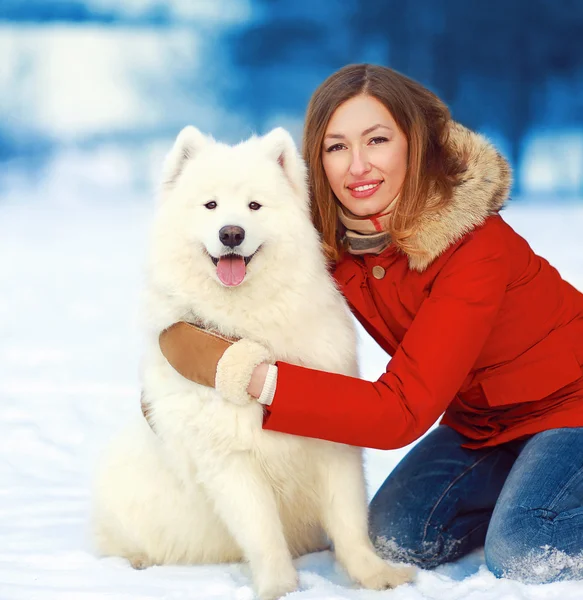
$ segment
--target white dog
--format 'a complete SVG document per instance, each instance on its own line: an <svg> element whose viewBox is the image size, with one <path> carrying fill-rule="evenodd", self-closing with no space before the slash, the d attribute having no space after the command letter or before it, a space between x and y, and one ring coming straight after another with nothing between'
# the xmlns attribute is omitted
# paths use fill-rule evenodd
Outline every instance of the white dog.
<svg viewBox="0 0 583 600"><path fill-rule="evenodd" d="M389 566L375 554L367 533L367 506L360 448L262 430L263 408L245 392L246 373L263 360L281 360L333 372L357 375L355 331L345 303L328 272L318 236L310 221L304 165L289 134L281 128L233 147L215 142L190 126L181 131L165 165L165 181L154 226L147 299L147 337L143 369L143 388L151 425L143 417L113 443L99 471L96 489L95 516L96 541L101 554L127 557L135 568L172 563L215 563L248 560L260 599L274 599L297 588L297 574L291 558L326 547L326 533L334 545L336 556L353 579L368 588L383 589L411 580L410 568ZM245 338L228 349L219 365L230 377L215 389L191 382L174 371L160 351L158 337L165 328L180 320L198 323L230 337ZM241 237L235 247L222 244L219 234L227 225L239 228Z"/></svg>

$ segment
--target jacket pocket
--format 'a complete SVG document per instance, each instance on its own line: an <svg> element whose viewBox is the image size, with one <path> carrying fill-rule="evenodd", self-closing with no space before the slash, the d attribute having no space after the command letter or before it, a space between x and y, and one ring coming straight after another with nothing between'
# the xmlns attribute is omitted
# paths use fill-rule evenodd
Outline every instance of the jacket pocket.
<svg viewBox="0 0 583 600"><path fill-rule="evenodd" d="M539 344L479 383L490 406L497 406L542 400L568 385L581 378L583 374L580 363L571 349L556 343L543 343Z"/></svg>

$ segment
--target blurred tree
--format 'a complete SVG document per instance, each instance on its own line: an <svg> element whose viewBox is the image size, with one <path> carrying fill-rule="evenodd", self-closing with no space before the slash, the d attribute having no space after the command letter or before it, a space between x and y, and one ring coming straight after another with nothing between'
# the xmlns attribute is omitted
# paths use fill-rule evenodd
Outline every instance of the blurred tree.
<svg viewBox="0 0 583 600"><path fill-rule="evenodd" d="M491 0L484 2L461 0L357 0L316 3L311 0L254 0L255 19L232 31L227 40L227 60L241 76L226 90L229 103L241 110L246 109L254 125L261 127L267 114L281 113L301 114L311 93L326 76L344 64L366 61L386 64L423 83L440 95L451 106L453 117L469 126L506 140L511 162L516 167L520 166L523 140L533 128L548 125L567 127L579 124L583 107L583 94L578 77L583 71L583 2L576 0Z"/></svg>
<svg viewBox="0 0 583 600"><path fill-rule="evenodd" d="M122 23L126 25L168 25L172 20L169 6L162 0L144 0L142 10L138 11L128 11L122 3L106 5L95 1L83 0L2 0L0 4L0 21L37 23L41 22L80 23L89 22L103 24L111 24Z"/></svg>
<svg viewBox="0 0 583 600"><path fill-rule="evenodd" d="M385 63L430 87L450 105L454 118L474 128L498 134L508 140L512 165L520 165L523 140L535 125L546 125L552 111L541 112L541 95L552 93L557 87L548 85L550 80L560 80L564 86L570 87L576 100L571 110L565 112L552 124L567 127L580 123L583 99L577 74L583 70L583 3L576 0L553 0L469 2L465 0L387 0L383 3L361 0L351 26L356 37L363 40L384 35L390 40ZM548 97L545 106L553 103Z"/></svg>
<svg viewBox="0 0 583 600"><path fill-rule="evenodd" d="M254 18L250 23L232 29L227 38L228 55L227 60L234 72L242 75L235 81L223 82L226 100L233 106L248 111L254 126L263 129L267 116L275 113L302 114L312 92L331 71L351 61L354 51L350 29L346 24L350 22L357 7L357 0L331 0L325 3L302 0L297 0L292 3L287 0L255 0L254 5ZM241 98L248 100L242 107Z"/></svg>

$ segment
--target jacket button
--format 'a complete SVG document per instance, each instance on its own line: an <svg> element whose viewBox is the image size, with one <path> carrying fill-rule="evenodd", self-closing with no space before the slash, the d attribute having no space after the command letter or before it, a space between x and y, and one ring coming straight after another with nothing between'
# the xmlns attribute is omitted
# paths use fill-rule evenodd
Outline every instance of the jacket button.
<svg viewBox="0 0 583 600"><path fill-rule="evenodd" d="M382 266L378 265L377 265L372 268L372 273L375 278L380 280L381 279L385 276L385 270Z"/></svg>

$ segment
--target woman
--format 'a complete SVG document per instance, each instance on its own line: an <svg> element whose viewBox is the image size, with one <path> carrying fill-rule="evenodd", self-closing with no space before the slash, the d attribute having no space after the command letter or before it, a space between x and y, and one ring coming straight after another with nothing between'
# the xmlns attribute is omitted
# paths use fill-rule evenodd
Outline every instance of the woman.
<svg viewBox="0 0 583 600"><path fill-rule="evenodd" d="M577 558L583 551L583 295L562 279L498 214L508 195L511 177L507 163L486 140L453 122L445 105L425 87L385 67L351 64L331 76L315 92L308 107L304 143L313 207L313 222L321 234L338 283L358 320L392 359L378 381L371 382L282 363L255 367L247 391L267 405L264 428L366 447L389 449L402 447L420 438L444 412L441 422L411 450L383 484L370 504L370 531L377 548L386 557L432 568L484 545L487 565L496 575L541 582L580 576ZM181 350L184 338L170 330L161 347L180 373L189 361L215 372L218 353L209 353L206 339L199 343L205 350L197 355L197 330L191 329L188 354Z"/></svg>

